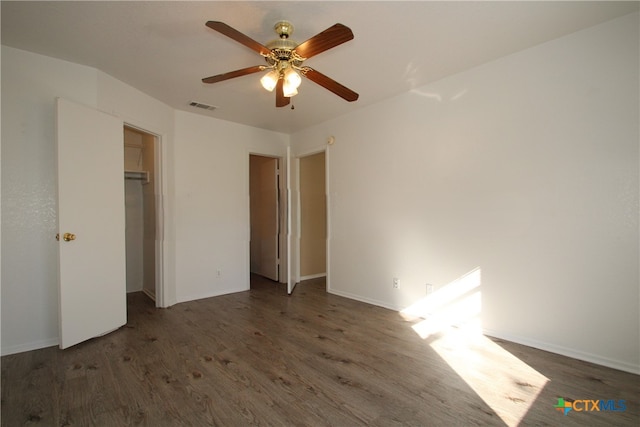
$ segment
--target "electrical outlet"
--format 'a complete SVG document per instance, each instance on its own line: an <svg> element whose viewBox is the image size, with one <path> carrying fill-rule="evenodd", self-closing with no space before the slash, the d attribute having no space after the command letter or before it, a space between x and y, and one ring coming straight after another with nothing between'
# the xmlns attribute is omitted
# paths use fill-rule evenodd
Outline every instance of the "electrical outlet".
<svg viewBox="0 0 640 427"><path fill-rule="evenodd" d="M399 279L397 278L393 278L393 288L395 289L399 289L400 285L399 287Z"/></svg>
<svg viewBox="0 0 640 427"><path fill-rule="evenodd" d="M426 284L426 294L428 295L432 293L434 289L434 285L430 284Z"/></svg>

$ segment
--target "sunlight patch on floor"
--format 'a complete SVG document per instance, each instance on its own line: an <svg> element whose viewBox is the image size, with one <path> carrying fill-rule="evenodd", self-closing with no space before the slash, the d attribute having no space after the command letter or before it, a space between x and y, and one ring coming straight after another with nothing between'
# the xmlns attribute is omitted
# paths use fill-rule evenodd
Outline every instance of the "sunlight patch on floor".
<svg viewBox="0 0 640 427"><path fill-rule="evenodd" d="M422 338L428 340L429 344L498 416L509 426L515 426L519 424L549 380L544 376L482 334L481 315L481 271L478 267L400 312L406 320L417 321L411 327Z"/></svg>

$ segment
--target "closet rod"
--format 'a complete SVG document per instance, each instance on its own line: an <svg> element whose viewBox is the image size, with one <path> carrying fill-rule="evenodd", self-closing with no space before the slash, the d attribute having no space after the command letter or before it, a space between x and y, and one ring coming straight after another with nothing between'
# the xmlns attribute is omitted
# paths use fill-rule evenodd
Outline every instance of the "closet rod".
<svg viewBox="0 0 640 427"><path fill-rule="evenodd" d="M143 181L143 185L149 183L149 172L147 171L125 171L124 176L125 180L138 180Z"/></svg>

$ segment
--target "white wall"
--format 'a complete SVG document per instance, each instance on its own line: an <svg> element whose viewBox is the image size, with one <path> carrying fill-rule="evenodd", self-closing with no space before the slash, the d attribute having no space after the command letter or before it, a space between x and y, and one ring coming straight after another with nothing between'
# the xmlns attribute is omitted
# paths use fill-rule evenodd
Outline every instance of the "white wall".
<svg viewBox="0 0 640 427"><path fill-rule="evenodd" d="M96 105L96 70L2 46L2 184L2 327L2 352L13 352L57 344L58 331L57 312L57 243L54 237L57 232L54 115L54 98L60 95L87 105Z"/></svg>
<svg viewBox="0 0 640 427"><path fill-rule="evenodd" d="M126 123L158 135L163 165L162 194L156 204L165 223L163 240L165 254L164 277L165 304L246 289L248 285L248 165L250 152L284 156L289 139L287 135L252 128L174 110L137 90L95 69L15 49L2 46L2 150L2 355L58 344L57 284L56 199L54 98L63 97L117 115ZM221 269L220 278L214 273Z"/></svg>
<svg viewBox="0 0 640 427"><path fill-rule="evenodd" d="M638 14L632 14L455 75L400 96L292 135L292 145L298 153L323 145L329 135L336 135L336 144L329 147L330 235L330 291L399 310L425 297L427 282L441 288L476 268L481 268L482 323L485 331L493 335L634 372L640 372L638 244L639 155ZM400 277L400 289L393 289L392 277Z"/></svg>
<svg viewBox="0 0 640 427"><path fill-rule="evenodd" d="M175 166L176 239L176 279L179 284L177 301L185 301L249 289L249 153L277 156L285 156L289 137L286 135L187 113L176 110L176 139L180 144L180 152L176 151Z"/></svg>

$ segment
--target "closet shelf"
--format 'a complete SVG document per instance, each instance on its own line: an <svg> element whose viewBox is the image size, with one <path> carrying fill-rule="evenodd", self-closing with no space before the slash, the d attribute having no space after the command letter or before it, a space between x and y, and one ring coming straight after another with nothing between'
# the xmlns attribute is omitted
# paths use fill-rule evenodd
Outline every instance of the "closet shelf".
<svg viewBox="0 0 640 427"><path fill-rule="evenodd" d="M125 170L124 174L125 180L138 180L142 181L142 184L148 184L150 180L149 179L149 172L147 171L127 171Z"/></svg>

